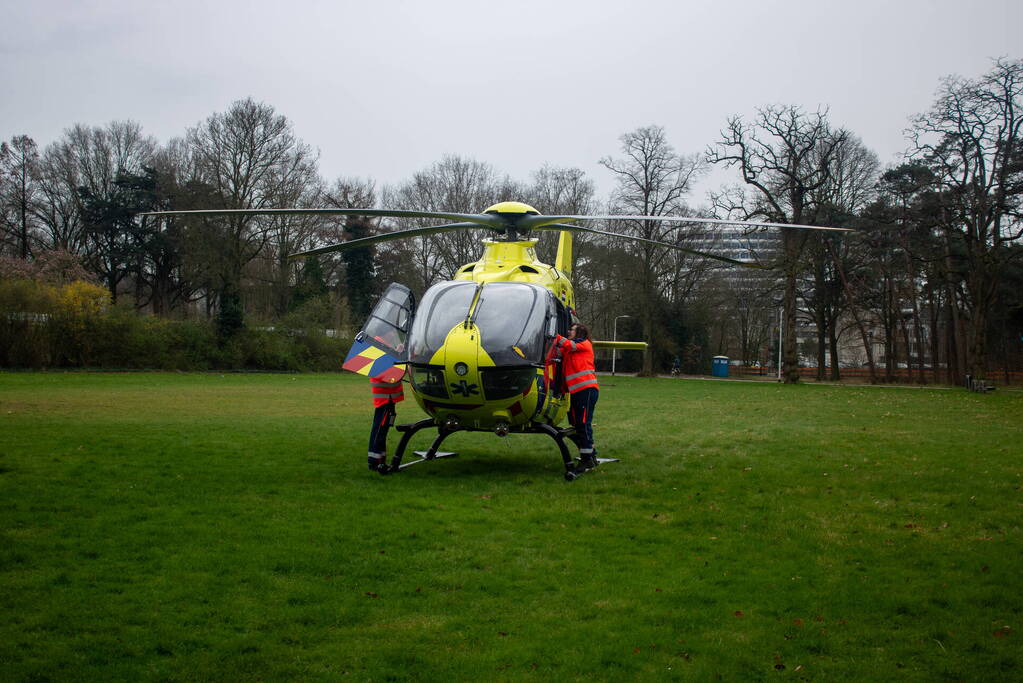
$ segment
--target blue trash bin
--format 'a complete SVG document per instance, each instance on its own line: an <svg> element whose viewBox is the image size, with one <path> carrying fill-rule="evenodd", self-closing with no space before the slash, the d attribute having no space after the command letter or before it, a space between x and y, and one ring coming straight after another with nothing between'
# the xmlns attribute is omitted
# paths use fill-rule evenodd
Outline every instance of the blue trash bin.
<svg viewBox="0 0 1023 683"><path fill-rule="evenodd" d="M729 377L729 358L725 356L715 356L712 360L712 375L715 377Z"/></svg>

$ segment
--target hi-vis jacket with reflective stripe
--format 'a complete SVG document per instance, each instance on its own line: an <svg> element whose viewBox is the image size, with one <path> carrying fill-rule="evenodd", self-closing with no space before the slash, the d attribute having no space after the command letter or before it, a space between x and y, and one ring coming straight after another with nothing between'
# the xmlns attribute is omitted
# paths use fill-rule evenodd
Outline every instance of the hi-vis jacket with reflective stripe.
<svg viewBox="0 0 1023 683"><path fill-rule="evenodd" d="M574 393L587 388L599 388L595 373L594 352L590 340L574 341L558 335L555 340L556 344L563 350L565 379L569 393Z"/></svg>
<svg viewBox="0 0 1023 683"><path fill-rule="evenodd" d="M397 403L404 399L403 387L401 381L394 383L389 383L371 377L370 382L374 408L378 408L390 402Z"/></svg>

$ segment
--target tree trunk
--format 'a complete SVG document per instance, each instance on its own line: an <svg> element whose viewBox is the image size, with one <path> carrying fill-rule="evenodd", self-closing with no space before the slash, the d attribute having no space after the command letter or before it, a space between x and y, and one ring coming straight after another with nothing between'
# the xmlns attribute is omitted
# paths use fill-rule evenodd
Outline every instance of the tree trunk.
<svg viewBox="0 0 1023 683"><path fill-rule="evenodd" d="M945 302L946 310L946 353L947 381L951 384L962 384L964 379L960 362L959 340L960 328L957 306L953 300L955 294L949 284Z"/></svg>
<svg viewBox="0 0 1023 683"><path fill-rule="evenodd" d="M783 242L785 254L784 330L783 373L785 383L798 383L800 378L799 361L796 332L796 322L798 259L801 247L792 231L785 231L783 235Z"/></svg>
<svg viewBox="0 0 1023 683"><path fill-rule="evenodd" d="M905 317L900 315L899 319L900 323L899 327L902 334L903 342L905 349L906 366L908 374L908 382L913 383L913 364L908 327L906 323Z"/></svg>
<svg viewBox="0 0 1023 683"><path fill-rule="evenodd" d="M836 325L833 323L829 325L828 333L830 356L830 369L829 378L832 382L841 380L840 371L838 349L838 336L836 332Z"/></svg>

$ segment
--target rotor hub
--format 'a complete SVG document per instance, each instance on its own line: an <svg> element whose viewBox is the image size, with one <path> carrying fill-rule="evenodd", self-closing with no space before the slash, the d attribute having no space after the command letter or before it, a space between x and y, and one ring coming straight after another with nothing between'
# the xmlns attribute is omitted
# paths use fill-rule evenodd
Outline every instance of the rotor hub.
<svg viewBox="0 0 1023 683"><path fill-rule="evenodd" d="M485 210L483 214L496 215L505 222L502 241L521 241L528 234L529 230L522 230L517 227L520 220L524 217L530 215L541 215L535 208L525 203L513 201L507 201L492 205Z"/></svg>

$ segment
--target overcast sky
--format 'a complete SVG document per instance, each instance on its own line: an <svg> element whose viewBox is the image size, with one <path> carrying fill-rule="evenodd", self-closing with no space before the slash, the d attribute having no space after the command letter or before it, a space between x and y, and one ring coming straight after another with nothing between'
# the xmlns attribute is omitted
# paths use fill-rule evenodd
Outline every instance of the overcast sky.
<svg viewBox="0 0 1023 683"><path fill-rule="evenodd" d="M700 152L716 140L727 118L769 104L797 104L809 110L829 107L831 123L851 129L887 164L905 148L903 132L911 116L928 108L941 78L952 73L973 78L987 71L994 57L1023 58L1023 3L1019 0L858 0L689 2L632 0L571 2L520 0L516 2L375 0L291 1L0 0L0 139L26 133L44 147L74 123L101 125L113 120L133 119L162 143L245 96L267 102L292 121L297 135L320 152L321 174L372 177L379 185L399 182L450 153L484 161L522 181L545 163L582 168L604 194L613 184L598 159L618 153L619 135L643 125L660 124L679 153Z"/></svg>

